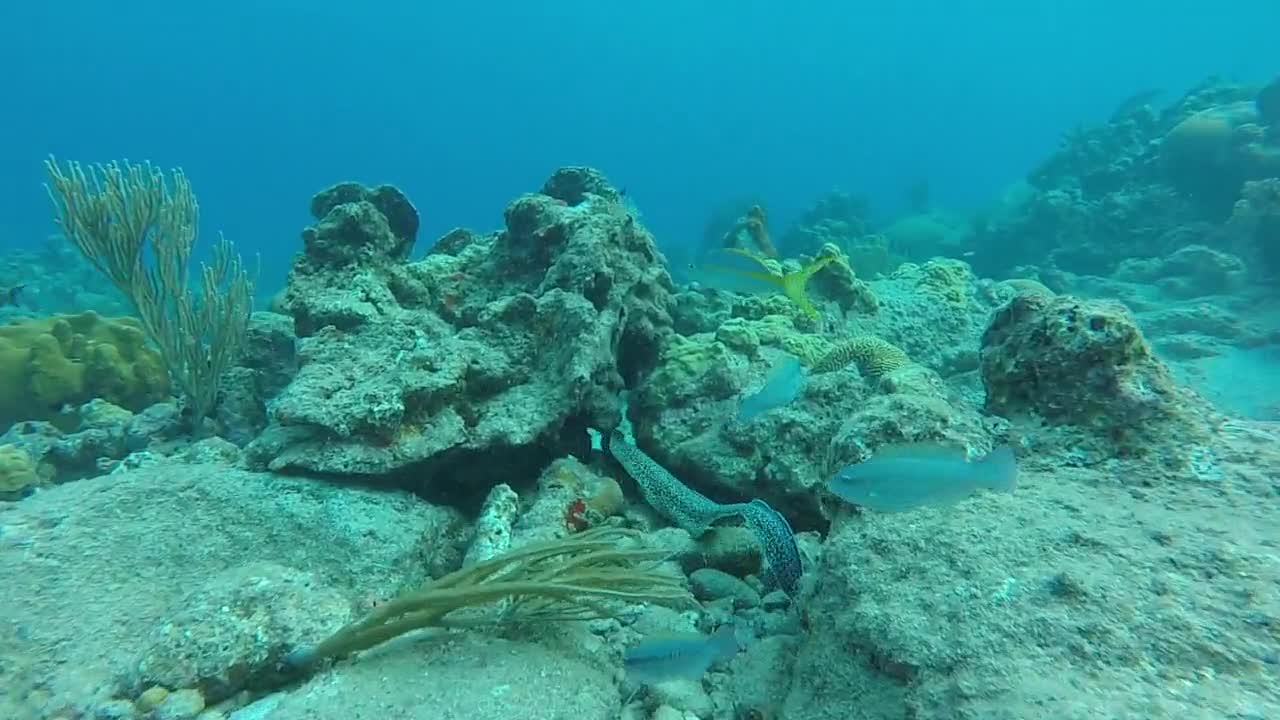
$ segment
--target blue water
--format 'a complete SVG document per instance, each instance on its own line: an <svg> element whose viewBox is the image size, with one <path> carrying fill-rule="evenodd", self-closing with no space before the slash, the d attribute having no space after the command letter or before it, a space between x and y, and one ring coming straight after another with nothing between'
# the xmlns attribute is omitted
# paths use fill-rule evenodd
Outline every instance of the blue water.
<svg viewBox="0 0 1280 720"><path fill-rule="evenodd" d="M41 185L45 155L92 162L126 158L185 168L201 200L205 237L220 228L243 249L262 253L267 283L277 282L294 250L312 192L339 180L400 185L423 211L423 237L429 240L455 226L495 228L507 200L538 185L557 165L594 164L632 194L661 243L671 249L696 241L711 206L746 193L766 197L777 228L832 186L865 194L882 214L895 210L911 182L927 177L934 202L956 208L984 203L1053 149L1061 132L1080 122L1101 122L1123 98L1145 88L1165 88L1175 96L1210 72L1259 80L1275 70L1274 28L1280 25L1280 4L1263 0L1181 7L1153 1L809 2L503 2L472 4L394 0L377 4L298 0L199 2L69 0L53 3L12 1L0 7L0 60L6 70L0 148L0 243L29 245L54 231Z"/></svg>

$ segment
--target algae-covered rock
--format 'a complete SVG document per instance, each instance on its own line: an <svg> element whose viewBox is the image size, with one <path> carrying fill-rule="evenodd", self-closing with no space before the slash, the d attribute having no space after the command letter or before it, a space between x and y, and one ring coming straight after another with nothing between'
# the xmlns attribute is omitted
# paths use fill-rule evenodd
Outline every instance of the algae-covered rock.
<svg viewBox="0 0 1280 720"><path fill-rule="evenodd" d="M109 472L134 449L129 445L129 430L142 414L136 415L104 401L94 400L78 408L76 415L67 417L77 420L75 432L64 432L49 422L31 421L17 423L0 437L0 443L10 444L26 453L44 481L57 484Z"/></svg>
<svg viewBox="0 0 1280 720"><path fill-rule="evenodd" d="M1203 435L1205 405L1196 397L1176 385L1166 366L1154 356L1146 339L1124 307L1112 302L1083 300L1070 296L1018 295L997 312L984 335L981 359L988 411L1005 416L1018 416L1032 413L1053 424L1069 426L1091 439L1089 448L1076 448L1082 452L1129 455L1168 455L1166 459L1182 457Z"/></svg>
<svg viewBox="0 0 1280 720"><path fill-rule="evenodd" d="M518 547L533 542L558 538L596 526L622 513L626 506L626 499L618 482L611 477L604 475L573 457L564 457L554 461L543 470L531 499L525 501L514 527L512 545Z"/></svg>
<svg viewBox="0 0 1280 720"><path fill-rule="evenodd" d="M42 477L37 473L36 464L25 450L12 444L0 445L0 500L14 500L19 499L42 482Z"/></svg>
<svg viewBox="0 0 1280 720"><path fill-rule="evenodd" d="M819 295L833 299L842 312L853 312L863 314L876 314L879 310L879 302L871 288L856 276L848 254L834 243L825 243L815 256L820 259L828 257L832 259L820 272L816 274L810 284Z"/></svg>
<svg viewBox="0 0 1280 720"><path fill-rule="evenodd" d="M704 291L682 293L677 297L680 334L670 336L654 370L632 394L630 409L640 447L684 482L724 503L760 497L784 514L797 529L821 528L830 512L824 505L824 484L840 467L864 459L882 444L921 440L947 440L983 452L1002 439L1003 425L983 420L976 405L944 382L937 371L974 373L981 325L991 309L993 300L979 295L975 279L964 262L940 260L902 266L891 275L865 284L878 309L863 308L837 319L836 302L823 305L835 327L816 331L799 322L784 299ZM800 360L808 377L795 400L744 423L734 420L744 395L762 386L770 370L790 356ZM822 278L843 256L835 247L820 250L833 259L815 279ZM838 268L832 283L843 277Z"/></svg>
<svg viewBox="0 0 1280 720"><path fill-rule="evenodd" d="M326 217L305 234L306 245L291 274L286 297L300 334L297 376L269 403L269 426L247 450L251 461L275 470L382 477L411 469L413 484L450 491L479 492L519 469L548 462L561 453L561 434L566 425L608 427L616 423L616 396L625 383L652 369L670 324L671 283L652 237L621 204L600 175L580 168L560 171L540 193L519 197L505 210L506 230L490 235L456 234L421 261L405 264L395 255L394 231L367 200L330 204ZM354 244L368 252L341 254Z"/></svg>
<svg viewBox="0 0 1280 720"><path fill-rule="evenodd" d="M1239 198L1234 204L1229 221L1226 226L1227 236L1233 240L1236 251L1247 257L1256 259L1261 271L1272 274L1280 272L1280 218L1280 176L1267 179L1247 182L1242 187Z"/></svg>
<svg viewBox="0 0 1280 720"><path fill-rule="evenodd" d="M978 292L978 283L966 263L950 259L929 261L923 264L905 263L888 276L869 283L878 300L880 311L873 316L859 319L845 333L849 335L873 335L899 348L914 362L939 372L963 364L958 358L976 353L980 336L993 307L992 301Z"/></svg>
<svg viewBox="0 0 1280 720"><path fill-rule="evenodd" d="M338 184L316 194L311 202L311 214L317 220L323 220L331 211L340 206L367 202L386 220L387 226L395 240L386 251L391 257L403 260L410 255L419 227L419 216L415 207L399 189L390 185L381 185L374 188L368 188L358 183L347 182Z"/></svg>
<svg viewBox="0 0 1280 720"><path fill-rule="evenodd" d="M395 305L395 298L387 286L394 267L403 261L399 250L402 242L391 229L388 218L372 203L363 199L334 203L340 194L318 205L327 212L317 218L317 223L303 231L303 250L296 257L281 299L281 308L293 316L298 336L308 336L329 325L345 331L357 329L380 316L381 308Z"/></svg>
<svg viewBox="0 0 1280 720"><path fill-rule="evenodd" d="M1239 257L1202 245L1188 245L1165 257L1126 260L1120 263L1114 275L1115 279L1136 282L1154 283L1169 297L1181 299L1231 293L1242 288L1247 278L1245 263Z"/></svg>
<svg viewBox="0 0 1280 720"><path fill-rule="evenodd" d="M631 413L639 446L682 481L720 502L739 502L759 497L779 511L799 530L823 527L829 510L824 501L824 484L842 466L863 460L881 445L906 441L944 440L986 451L995 441L991 425L951 392L933 371L918 366L889 364L867 377L856 371L811 372L795 400L743 423L735 418L745 390L761 383L769 370L788 356L772 348L762 348L759 359L751 360L727 351L714 365L700 373L682 372L678 361L661 365L632 398ZM679 341L696 344L696 339Z"/></svg>

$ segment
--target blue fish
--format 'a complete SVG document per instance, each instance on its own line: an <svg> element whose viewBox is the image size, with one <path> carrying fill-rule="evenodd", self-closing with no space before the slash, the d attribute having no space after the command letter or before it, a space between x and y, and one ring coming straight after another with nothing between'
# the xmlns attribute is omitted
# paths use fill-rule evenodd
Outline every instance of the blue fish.
<svg viewBox="0 0 1280 720"><path fill-rule="evenodd" d="M790 404L799 394L803 388L805 377L799 360L793 357L789 357L771 370L762 388L753 394L743 399L739 406L737 417L739 422L746 423L766 412Z"/></svg>
<svg viewBox="0 0 1280 720"><path fill-rule="evenodd" d="M740 649L734 625L727 623L709 637L698 635L645 640L629 649L624 653L624 666L628 676L637 682L648 684L674 679L699 680L714 663L734 656Z"/></svg>
<svg viewBox="0 0 1280 720"><path fill-rule="evenodd" d="M981 490L1011 492L1016 485L1017 468L1015 456L1011 448L1003 446L992 451L978 461L968 462L963 448L932 443L917 443L882 448L867 461L842 468L828 483L829 489L844 500L880 512L897 512L929 505L947 505L955 503Z"/></svg>

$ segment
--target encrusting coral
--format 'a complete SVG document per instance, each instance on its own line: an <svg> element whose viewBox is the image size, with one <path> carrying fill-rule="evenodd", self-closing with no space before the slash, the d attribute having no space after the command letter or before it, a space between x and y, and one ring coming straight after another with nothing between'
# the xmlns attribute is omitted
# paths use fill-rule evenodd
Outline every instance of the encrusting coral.
<svg viewBox="0 0 1280 720"><path fill-rule="evenodd" d="M87 311L78 315L59 316L11 324L0 328L0 420L5 425L24 420L43 420L56 418L63 406L82 404L94 398L101 398L132 411L138 411L168 396L169 381L159 355L147 346L142 329L137 322L129 318L108 319Z"/></svg>
<svg viewBox="0 0 1280 720"><path fill-rule="evenodd" d="M12 444L0 445L0 501L13 500L20 498L28 491L42 482L34 463L26 451Z"/></svg>
<svg viewBox="0 0 1280 720"><path fill-rule="evenodd" d="M694 603L680 576L659 567L670 552L623 545L642 536L636 531L602 526L563 538L529 545L461 569L434 580L424 588L395 598L380 606L364 618L341 629L318 645L300 648L286 657L286 666L300 671L322 660L367 649L411 631L426 628L470 628L514 623L583 620L614 617L620 611L614 603L650 603L671 606Z"/></svg>

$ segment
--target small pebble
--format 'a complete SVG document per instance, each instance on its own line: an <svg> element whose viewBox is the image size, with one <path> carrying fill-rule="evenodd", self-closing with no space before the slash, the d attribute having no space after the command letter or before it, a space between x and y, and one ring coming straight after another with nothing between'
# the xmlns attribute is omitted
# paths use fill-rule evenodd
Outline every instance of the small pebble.
<svg viewBox="0 0 1280 720"><path fill-rule="evenodd" d="M193 720L205 709L205 702L203 696L198 690L190 689L182 689L169 694L166 698L156 709L154 713L154 720Z"/></svg>
<svg viewBox="0 0 1280 720"><path fill-rule="evenodd" d="M738 576L759 572L761 565L761 559L759 547L753 534L745 527L726 526L713 528L698 539L696 543L696 555L703 562L695 567L710 567ZM686 564L686 571L694 569Z"/></svg>
<svg viewBox="0 0 1280 720"><path fill-rule="evenodd" d="M159 686L152 686L143 692L138 698L136 702L138 710L143 713L150 712L160 705L168 696L169 692L166 688Z"/></svg>
<svg viewBox="0 0 1280 720"><path fill-rule="evenodd" d="M760 595L744 581L725 572L711 568L696 569L689 577L689 583L694 595L700 600L711 601L726 599L732 602L733 607L740 609L759 606L761 600Z"/></svg>
<svg viewBox="0 0 1280 720"><path fill-rule="evenodd" d="M771 612L784 610L791 605L791 598L784 592L780 590L776 590L767 594L763 599L763 606L765 610Z"/></svg>

